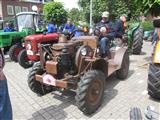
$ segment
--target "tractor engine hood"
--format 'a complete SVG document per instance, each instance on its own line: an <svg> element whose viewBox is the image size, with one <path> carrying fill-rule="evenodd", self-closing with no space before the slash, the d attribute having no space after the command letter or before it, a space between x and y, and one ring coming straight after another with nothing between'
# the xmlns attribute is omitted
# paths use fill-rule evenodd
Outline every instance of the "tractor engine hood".
<svg viewBox="0 0 160 120"><path fill-rule="evenodd" d="M42 34L34 35L30 35L26 37L25 38L26 41L30 41L43 42L48 41L57 40L59 38L59 34L55 33L52 33L48 34Z"/></svg>

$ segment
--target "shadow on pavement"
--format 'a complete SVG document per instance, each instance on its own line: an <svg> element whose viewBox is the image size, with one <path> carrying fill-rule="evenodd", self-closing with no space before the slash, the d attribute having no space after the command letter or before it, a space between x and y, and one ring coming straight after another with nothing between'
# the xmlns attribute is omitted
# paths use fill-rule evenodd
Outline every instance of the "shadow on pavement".
<svg viewBox="0 0 160 120"><path fill-rule="evenodd" d="M147 57L145 57L144 60L148 62L149 62L153 59L149 56Z"/></svg>
<svg viewBox="0 0 160 120"><path fill-rule="evenodd" d="M66 108L70 106L72 101L74 105L75 101L74 98L74 94L72 93L65 93L69 91L66 91L62 94L66 94L62 96L60 95L54 95L53 98L57 99L63 102L57 105L52 105L43 109L40 110L32 114L33 119L36 120L65 120L67 117L67 113L63 110Z"/></svg>
<svg viewBox="0 0 160 120"><path fill-rule="evenodd" d="M132 63L136 63L137 61L138 60L134 60L130 59L130 65Z"/></svg>
<svg viewBox="0 0 160 120"><path fill-rule="evenodd" d="M64 109L70 106L71 105L72 105L76 106L76 102L74 96L76 95L75 92L71 91L65 91L61 94L63 95L59 95L54 93L53 98L53 99L57 99L62 102L61 104L57 105L53 105L49 107L45 108L33 114L33 118L36 120L39 120L39 118L37 119L34 114L36 114L40 113L40 111L48 111L49 117L52 116L52 118L50 118L54 120L54 118L57 119L57 117L57 116L61 118L58 118L58 119L63 120L66 118L68 113L65 112ZM111 76L110 77L106 79L106 84L105 88L104 95L103 99L102 104L98 110L94 113L91 115L86 117L90 117L89 118L95 115L96 113L101 112L101 110L105 107L107 107L107 104L118 94L118 90L114 87L120 82L121 82L120 80L115 77L115 75L113 75ZM134 70L131 70L129 73L129 78L134 72ZM51 119L49 118L45 118L44 120L46 119ZM76 109L78 109L77 107ZM41 119L43 120L42 118Z"/></svg>
<svg viewBox="0 0 160 120"><path fill-rule="evenodd" d="M149 97L150 101L151 100L159 103L160 101L160 100L153 98L150 96Z"/></svg>
<svg viewBox="0 0 160 120"><path fill-rule="evenodd" d="M143 51L139 54L142 55L146 55L146 52Z"/></svg>
<svg viewBox="0 0 160 120"><path fill-rule="evenodd" d="M135 72L135 70L129 70L129 71L127 79L131 77Z"/></svg>

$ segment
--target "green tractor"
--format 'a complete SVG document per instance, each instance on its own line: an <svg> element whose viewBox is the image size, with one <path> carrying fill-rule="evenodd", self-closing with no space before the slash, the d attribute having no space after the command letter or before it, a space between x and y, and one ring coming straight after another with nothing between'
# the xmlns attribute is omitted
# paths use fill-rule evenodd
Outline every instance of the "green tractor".
<svg viewBox="0 0 160 120"><path fill-rule="evenodd" d="M23 48L23 42L24 42L23 38L27 36L33 34L39 33L43 32L39 29L38 28L38 23L39 17L40 15L38 13L34 12L23 12L16 14L16 31L12 32L0 32L0 48L4 48L5 51L8 51L9 49L9 55L12 61L17 61L17 58L19 53Z"/></svg>
<svg viewBox="0 0 160 120"><path fill-rule="evenodd" d="M133 24L129 24L129 28L127 34L128 42L128 46L131 52L132 53L138 55L142 52L141 51L143 43L143 35L144 37L143 29L140 23L131 23Z"/></svg>

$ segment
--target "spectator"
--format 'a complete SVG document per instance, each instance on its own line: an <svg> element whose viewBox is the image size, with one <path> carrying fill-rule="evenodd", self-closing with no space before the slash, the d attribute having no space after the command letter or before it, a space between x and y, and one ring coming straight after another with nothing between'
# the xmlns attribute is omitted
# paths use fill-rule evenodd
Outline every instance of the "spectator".
<svg viewBox="0 0 160 120"><path fill-rule="evenodd" d="M0 120L12 120L12 109L10 101L10 99L8 91L7 80L3 72L3 68L5 63L4 60L4 55L2 50L0 48Z"/></svg>
<svg viewBox="0 0 160 120"><path fill-rule="evenodd" d="M4 32L14 32L14 28L12 27L11 23L6 23L6 27L4 28Z"/></svg>
<svg viewBox="0 0 160 120"><path fill-rule="evenodd" d="M69 18L67 21L67 22L64 27L63 30L64 34L66 32L69 32L71 34L76 28L72 21L73 20Z"/></svg>
<svg viewBox="0 0 160 120"><path fill-rule="evenodd" d="M126 26L127 28L126 23L126 15L122 15L118 21L117 20L115 28L116 36L117 37L122 38L122 36L125 32Z"/></svg>
<svg viewBox="0 0 160 120"><path fill-rule="evenodd" d="M57 29L55 25L51 19L48 25L48 29L47 33L53 33L57 32Z"/></svg>

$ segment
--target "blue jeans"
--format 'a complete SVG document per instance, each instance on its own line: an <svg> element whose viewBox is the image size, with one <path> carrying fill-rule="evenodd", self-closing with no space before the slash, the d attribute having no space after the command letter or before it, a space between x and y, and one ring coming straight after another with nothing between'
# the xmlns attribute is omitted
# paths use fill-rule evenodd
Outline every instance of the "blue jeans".
<svg viewBox="0 0 160 120"><path fill-rule="evenodd" d="M8 92L7 80L0 80L0 120L12 120L12 109L10 100Z"/></svg>
<svg viewBox="0 0 160 120"><path fill-rule="evenodd" d="M114 38L115 37L115 33L110 33L106 36L108 37L102 37L100 40L100 50L101 54L106 55L107 55L107 53L109 50L109 40Z"/></svg>
<svg viewBox="0 0 160 120"><path fill-rule="evenodd" d="M101 37L100 44L100 50L101 54L107 54L107 50L108 38L107 37L103 37L102 39Z"/></svg>

